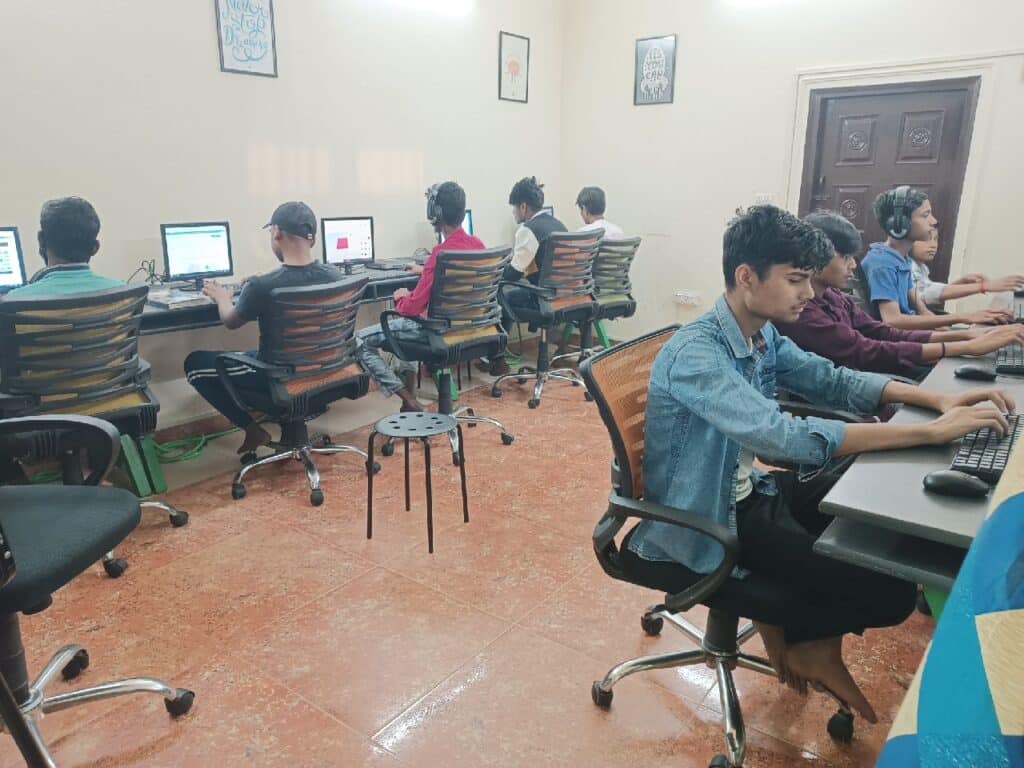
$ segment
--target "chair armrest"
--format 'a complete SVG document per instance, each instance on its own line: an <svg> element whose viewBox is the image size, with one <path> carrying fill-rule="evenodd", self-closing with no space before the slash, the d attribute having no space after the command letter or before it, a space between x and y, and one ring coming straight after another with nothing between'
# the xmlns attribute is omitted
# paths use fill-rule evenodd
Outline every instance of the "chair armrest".
<svg viewBox="0 0 1024 768"><path fill-rule="evenodd" d="M499 283L499 294L509 287L513 287L522 288L534 293L543 298L555 298L556 292L553 288L541 287L528 282L516 281L511 281L501 280Z"/></svg>
<svg viewBox="0 0 1024 768"><path fill-rule="evenodd" d="M875 423L874 416L859 415L843 410L826 408L809 403L784 400L778 400L778 406L782 411L799 417L816 417L824 419L841 421L852 424L861 423Z"/></svg>
<svg viewBox="0 0 1024 768"><path fill-rule="evenodd" d="M70 415L42 415L0 420L0 454L9 455L16 459L30 459L34 457L59 456L67 451L84 449L89 453L90 474L82 481L87 485L98 485L110 472L119 455L120 447L120 435L117 429L107 421L87 416ZM17 435L25 436L18 440Z"/></svg>
<svg viewBox="0 0 1024 768"><path fill-rule="evenodd" d="M230 362L243 365L265 373L269 378L273 375L287 374L289 369L283 366L271 364L254 357L241 353L225 352L217 356L215 360L215 369L228 394L237 407L247 412L251 408L240 397L227 371L227 364Z"/></svg>
<svg viewBox="0 0 1024 768"><path fill-rule="evenodd" d="M394 335L389 323L392 318L402 318L410 321L418 325L425 330L440 333L448 330L451 326L450 321L443 319L435 319L404 315L394 310L386 310L380 314L380 323L387 345L398 358L407 362L416 361L417 357L404 347L401 341Z"/></svg>
<svg viewBox="0 0 1024 768"><path fill-rule="evenodd" d="M668 596L665 605L668 610L674 612L685 610L713 594L729 576L739 559L740 550L738 536L726 527L694 512L666 506L653 502L625 497L612 492L609 496L609 513L621 517L633 517L660 522L695 531L713 539L723 548L723 557L716 569L683 591Z"/></svg>

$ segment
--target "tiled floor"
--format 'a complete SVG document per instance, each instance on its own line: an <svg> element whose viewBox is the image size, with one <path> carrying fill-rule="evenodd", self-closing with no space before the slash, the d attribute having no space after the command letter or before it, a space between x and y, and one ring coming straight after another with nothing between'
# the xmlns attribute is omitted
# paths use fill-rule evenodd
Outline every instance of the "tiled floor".
<svg viewBox="0 0 1024 768"><path fill-rule="evenodd" d="M619 659L686 645L685 639L667 629L660 638L645 638L639 627L639 613L659 596L606 578L593 557L589 535L607 496L609 445L595 408L576 390L554 385L537 412L525 408L526 394L512 385L500 401L480 389L462 396L481 412L503 419L516 436L513 446L502 447L496 431L482 427L466 432L471 523L462 524L457 472L438 449L434 473L436 552L427 555L420 451L413 453L413 511L402 508L402 453L384 461L376 490L374 540L365 539L365 479L356 459L342 456L320 459L327 502L312 509L301 468L289 465L252 474L246 499L232 502L226 475L175 490L168 498L191 513L190 526L177 530L149 515L119 550L131 566L120 580L109 580L98 565L56 595L51 609L21 622L31 669L36 670L58 645L74 640L88 645L93 662L82 683L135 675L157 675L197 692L193 712L178 721L169 720L158 698L130 698L49 715L42 726L61 766L444 766L623 766L699 768L723 747L713 675L704 667L634 676L620 683L610 711L599 710L590 702L589 685ZM747 766L871 765L931 632L931 621L917 615L899 629L870 633L847 643L851 665L883 719L874 728L860 725L853 745L833 745L823 729L832 709L821 697L799 698L771 681L740 670L735 676L744 705L749 746ZM209 477L212 464L228 469L233 436L205 459L174 468L175 482ZM19 764L11 741L0 738L0 767ZM369 396L366 408L386 411L378 394ZM362 446L369 431L363 427L348 437Z"/></svg>

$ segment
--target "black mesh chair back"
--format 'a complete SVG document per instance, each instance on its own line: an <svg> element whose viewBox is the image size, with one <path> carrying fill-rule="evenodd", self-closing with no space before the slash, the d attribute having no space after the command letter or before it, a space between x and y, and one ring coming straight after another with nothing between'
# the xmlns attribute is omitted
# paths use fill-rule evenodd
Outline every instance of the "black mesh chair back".
<svg viewBox="0 0 1024 768"><path fill-rule="evenodd" d="M539 298L541 313L545 315L561 316L581 311L585 314L592 314L595 308L594 262L603 234L603 229L584 232L564 233L552 233L542 242L536 259L539 265L537 285L548 293Z"/></svg>
<svg viewBox="0 0 1024 768"><path fill-rule="evenodd" d="M629 317L635 313L637 304L631 293L632 285L630 278L630 270L641 241L640 237L612 240L605 239L600 241L594 262L593 275L596 297L598 304L598 319L613 319Z"/></svg>

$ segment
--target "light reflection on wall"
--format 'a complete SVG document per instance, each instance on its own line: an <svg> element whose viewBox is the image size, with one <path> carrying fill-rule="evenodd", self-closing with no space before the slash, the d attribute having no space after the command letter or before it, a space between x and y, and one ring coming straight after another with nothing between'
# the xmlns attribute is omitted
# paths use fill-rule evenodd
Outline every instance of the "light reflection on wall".
<svg viewBox="0 0 1024 768"><path fill-rule="evenodd" d="M424 186L423 152L416 150L388 148L371 148L358 151L356 159L356 167L359 190L359 194L374 197L401 196L423 192Z"/></svg>
<svg viewBox="0 0 1024 768"><path fill-rule="evenodd" d="M304 145L283 145L266 142L248 144L248 162L249 190L254 197L273 199L298 195L325 194L331 191L333 174L330 151L322 145L312 147Z"/></svg>

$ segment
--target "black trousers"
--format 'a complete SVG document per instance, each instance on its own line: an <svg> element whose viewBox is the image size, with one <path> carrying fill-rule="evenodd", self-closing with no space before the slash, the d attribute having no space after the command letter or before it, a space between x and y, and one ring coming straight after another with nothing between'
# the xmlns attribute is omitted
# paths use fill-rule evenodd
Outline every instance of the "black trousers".
<svg viewBox="0 0 1024 768"><path fill-rule="evenodd" d="M820 513L817 506L838 477L824 473L806 483L798 482L793 472L781 471L773 473L779 491L775 497L753 493L737 505L737 530L741 551L739 565L751 572L743 579L730 578L707 604L764 623L782 626L789 644L839 636L850 632L861 634L866 628L892 626L903 622L915 608L916 585L814 553L811 546L833 518ZM679 563L644 560L626 548L628 535L621 554L621 564L639 584L672 594L690 586L700 576Z"/></svg>
<svg viewBox="0 0 1024 768"><path fill-rule="evenodd" d="M197 350L190 353L183 364L187 380L205 400L237 427L246 429L253 420L249 413L234 402L220 378L215 368L215 360L222 352ZM265 378L254 369L238 364L232 363L226 369L236 389L244 399L246 391L258 394L268 392L268 386ZM256 350L244 353L256 357Z"/></svg>

